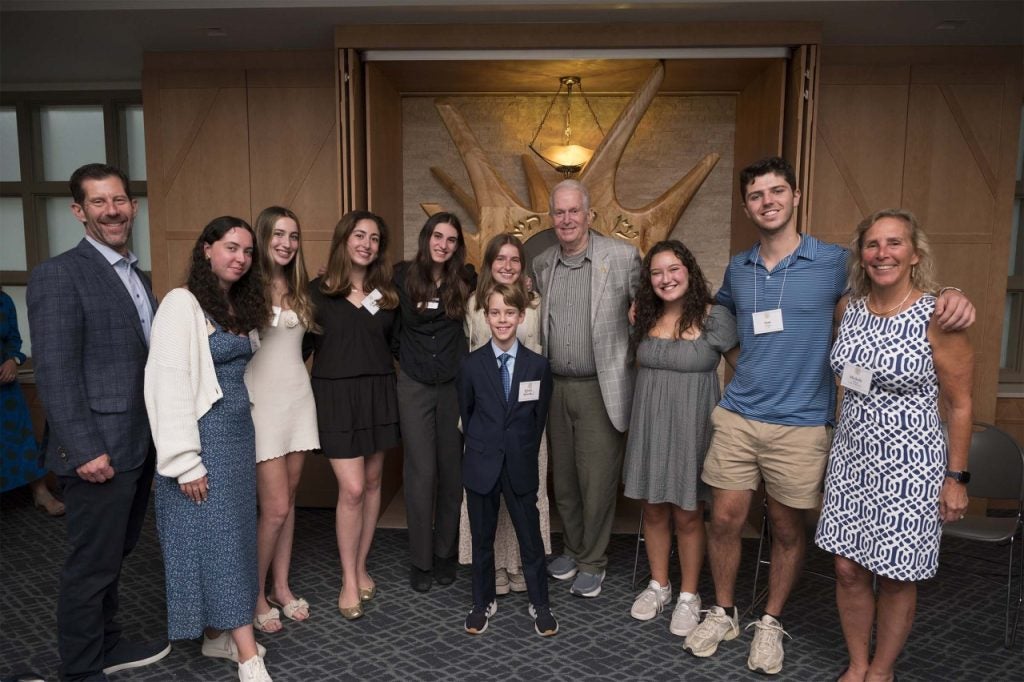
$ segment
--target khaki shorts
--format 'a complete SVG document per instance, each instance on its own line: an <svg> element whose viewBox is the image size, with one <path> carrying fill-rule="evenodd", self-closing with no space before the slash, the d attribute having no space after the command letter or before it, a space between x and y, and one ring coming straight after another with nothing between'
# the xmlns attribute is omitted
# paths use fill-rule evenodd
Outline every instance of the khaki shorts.
<svg viewBox="0 0 1024 682"><path fill-rule="evenodd" d="M763 479L767 494L784 505L798 509L815 508L820 502L823 480L832 437L832 428L827 426L794 426L771 424L748 419L721 407L716 407L711 416L713 435L703 468L702 481L713 487L728 490L756 490Z"/></svg>

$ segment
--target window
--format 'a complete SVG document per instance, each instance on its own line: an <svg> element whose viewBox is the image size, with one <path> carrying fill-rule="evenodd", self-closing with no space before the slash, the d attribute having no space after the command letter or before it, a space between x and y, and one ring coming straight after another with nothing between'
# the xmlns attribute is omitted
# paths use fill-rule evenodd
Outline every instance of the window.
<svg viewBox="0 0 1024 682"><path fill-rule="evenodd" d="M68 180L73 170L86 163L101 162L120 166L131 179L131 192L140 202L130 247L138 256L143 270L150 270L144 134L140 92L83 92L69 93L3 93L0 97L0 284L17 306L24 353L32 355L25 305L25 290L31 270L39 263L76 245L84 234L82 224L71 215Z"/></svg>
<svg viewBox="0 0 1024 682"><path fill-rule="evenodd" d="M1022 108L1021 132L1018 148L1018 152L1014 209L1010 243L1008 276L1000 359L1000 383L1024 384L1024 233L1024 162L1024 108Z"/></svg>

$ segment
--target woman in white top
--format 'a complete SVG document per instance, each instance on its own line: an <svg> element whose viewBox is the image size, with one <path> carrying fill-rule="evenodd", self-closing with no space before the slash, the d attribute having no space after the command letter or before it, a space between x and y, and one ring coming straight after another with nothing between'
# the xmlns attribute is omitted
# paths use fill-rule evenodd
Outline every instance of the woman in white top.
<svg viewBox="0 0 1024 682"><path fill-rule="evenodd" d="M272 206L260 212L255 225L259 268L263 277L266 297L271 306L270 324L260 331L260 348L251 361L249 386L252 397L252 415L255 428L259 513L257 546L259 591L253 621L257 630L270 633L282 630L281 614L290 619L301 622L310 616L310 608L306 600L293 594L289 585L289 572L294 533L296 490L300 479L306 451L320 448L314 400L309 377L302 356L302 343L306 331L314 327L314 308L309 295L309 281L303 257L300 226L297 216L287 208ZM273 585L269 595L266 590L267 573L272 567Z"/></svg>
<svg viewBox="0 0 1024 682"><path fill-rule="evenodd" d="M499 234L492 238L485 248L484 259L475 294L470 298L464 322L464 327L470 350L475 350L490 340L491 333L485 318L486 303L485 296L493 284L498 283L522 287L529 303L523 323L518 327L517 336L526 347L538 353L543 353L540 336L539 297L527 287L525 251L522 242L512 234ZM503 500L500 509L494 545L496 593L503 596L511 591L525 592L527 588L522 572L518 541ZM538 492L537 504L540 516L541 532L546 554L550 554L550 529L549 502L546 489L547 473L547 445L546 436L542 438L538 457L541 486ZM472 561L472 546L465 498L462 503L460 526L460 563L467 564Z"/></svg>

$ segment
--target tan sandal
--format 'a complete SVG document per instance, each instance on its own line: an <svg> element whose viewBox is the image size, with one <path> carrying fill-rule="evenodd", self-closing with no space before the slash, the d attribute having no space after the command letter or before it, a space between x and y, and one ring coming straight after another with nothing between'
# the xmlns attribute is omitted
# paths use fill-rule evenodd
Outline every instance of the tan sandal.
<svg viewBox="0 0 1024 682"><path fill-rule="evenodd" d="M280 617L280 611L276 608L272 608L264 614L255 614L253 618L253 627L258 631L270 634L281 631L283 628ZM275 630L271 630L267 629L267 624L273 621L277 621L282 626Z"/></svg>
<svg viewBox="0 0 1024 682"><path fill-rule="evenodd" d="M285 617L297 622L300 622L310 617L310 604L303 598L296 598L285 604L280 603L276 599L268 597L267 602L271 605L280 608ZM306 615L305 618L295 618L295 614L301 610L305 610Z"/></svg>

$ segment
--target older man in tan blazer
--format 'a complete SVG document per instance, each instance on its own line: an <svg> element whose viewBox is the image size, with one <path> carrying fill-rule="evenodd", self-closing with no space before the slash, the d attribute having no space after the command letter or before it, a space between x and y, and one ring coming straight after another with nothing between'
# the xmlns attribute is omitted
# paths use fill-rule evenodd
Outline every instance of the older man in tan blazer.
<svg viewBox="0 0 1024 682"><path fill-rule="evenodd" d="M554 390L547 424L556 503L563 525L564 551L548 565L548 574L563 581L576 576L570 591L581 597L599 596L607 562L606 550L612 527L623 456L624 433L628 428L635 375L627 363L629 336L628 309L638 286L641 262L635 247L590 231L591 217L589 194L581 183L568 179L557 185L551 193L550 209L558 244L542 252L534 261L535 284L541 294L541 325L545 347L554 375Z"/></svg>

